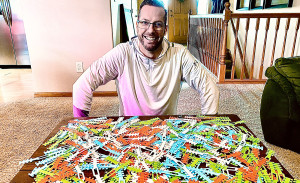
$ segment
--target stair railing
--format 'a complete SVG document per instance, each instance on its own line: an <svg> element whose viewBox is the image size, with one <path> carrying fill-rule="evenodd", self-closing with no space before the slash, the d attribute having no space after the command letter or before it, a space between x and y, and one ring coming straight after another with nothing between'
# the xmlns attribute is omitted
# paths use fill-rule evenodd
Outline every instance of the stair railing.
<svg viewBox="0 0 300 183"><path fill-rule="evenodd" d="M230 4L226 2L224 14L198 15L190 15L190 26L188 47L192 54L202 62L218 79L218 83L266 83L266 78L264 75L266 68L273 65L275 59L282 57L292 57L296 55L300 55L300 40L299 35L300 13L232 13L229 8ZM227 56L231 53L230 57Z"/></svg>

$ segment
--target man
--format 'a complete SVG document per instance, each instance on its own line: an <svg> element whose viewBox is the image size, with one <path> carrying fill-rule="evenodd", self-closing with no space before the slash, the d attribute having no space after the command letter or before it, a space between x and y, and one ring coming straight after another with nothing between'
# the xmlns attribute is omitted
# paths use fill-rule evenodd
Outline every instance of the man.
<svg viewBox="0 0 300 183"><path fill-rule="evenodd" d="M193 88L199 92L201 99L201 110L202 114L216 114L218 110L219 91L210 74L202 64L198 62L184 46L168 42L164 37L167 31L167 12L164 8L163 3L159 0L144 0L140 6L140 10L137 23L136 22L138 36L133 38L128 43L121 43L91 65L81 76L76 82L73 87L73 109L74 117L83 117L88 115L91 108L92 98L92 93L98 86L103 85L112 80L116 81L118 95L120 103L119 115L124 116L149 115L168 115L176 114L178 96L181 88L181 81L185 81Z"/></svg>

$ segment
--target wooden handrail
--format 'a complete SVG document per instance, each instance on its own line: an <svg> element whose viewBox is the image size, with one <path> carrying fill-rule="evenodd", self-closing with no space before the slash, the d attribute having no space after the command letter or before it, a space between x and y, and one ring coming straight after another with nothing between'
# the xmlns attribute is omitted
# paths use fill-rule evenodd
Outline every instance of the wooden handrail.
<svg viewBox="0 0 300 183"><path fill-rule="evenodd" d="M231 13L231 18L276 18L280 17L281 18L300 18L300 14L298 13Z"/></svg>
<svg viewBox="0 0 300 183"><path fill-rule="evenodd" d="M196 15L190 15L190 18L223 18L224 15L222 14L200 14Z"/></svg>

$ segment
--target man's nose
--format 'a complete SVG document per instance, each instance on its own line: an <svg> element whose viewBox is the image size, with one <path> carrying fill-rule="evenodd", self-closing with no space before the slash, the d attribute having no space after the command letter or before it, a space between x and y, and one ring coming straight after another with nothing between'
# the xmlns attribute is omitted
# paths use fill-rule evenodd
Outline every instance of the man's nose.
<svg viewBox="0 0 300 183"><path fill-rule="evenodd" d="M147 31L152 32L154 32L155 31L154 26L154 24L150 23L148 27Z"/></svg>

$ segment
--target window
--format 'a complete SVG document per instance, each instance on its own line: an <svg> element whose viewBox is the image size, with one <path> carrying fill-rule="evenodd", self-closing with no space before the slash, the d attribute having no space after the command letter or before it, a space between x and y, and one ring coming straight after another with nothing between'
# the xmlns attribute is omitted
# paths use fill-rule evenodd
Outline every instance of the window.
<svg viewBox="0 0 300 183"><path fill-rule="evenodd" d="M237 5L236 9L239 10L247 10L258 9L275 8L279 8L292 7L293 1L294 0L237 0Z"/></svg>

